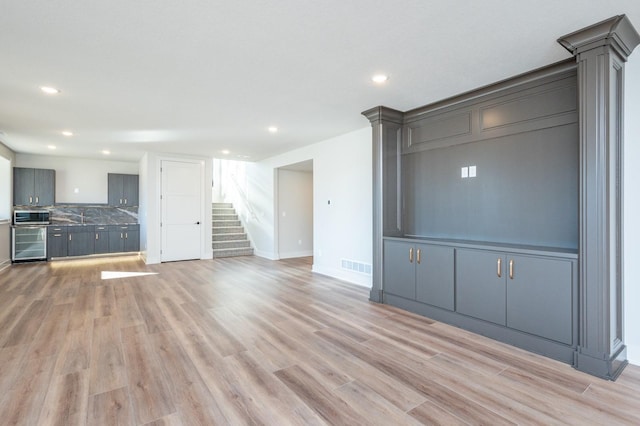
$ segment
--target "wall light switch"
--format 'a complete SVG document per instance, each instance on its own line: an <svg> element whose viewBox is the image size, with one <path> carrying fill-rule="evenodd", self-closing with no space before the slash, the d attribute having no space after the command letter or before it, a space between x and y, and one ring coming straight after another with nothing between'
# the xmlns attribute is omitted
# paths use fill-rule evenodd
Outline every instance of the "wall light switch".
<svg viewBox="0 0 640 426"><path fill-rule="evenodd" d="M467 178L469 175L469 167L462 167L461 170L461 178Z"/></svg>
<svg viewBox="0 0 640 426"><path fill-rule="evenodd" d="M477 175L476 168L475 164L474 166L469 166L469 177L476 177Z"/></svg>

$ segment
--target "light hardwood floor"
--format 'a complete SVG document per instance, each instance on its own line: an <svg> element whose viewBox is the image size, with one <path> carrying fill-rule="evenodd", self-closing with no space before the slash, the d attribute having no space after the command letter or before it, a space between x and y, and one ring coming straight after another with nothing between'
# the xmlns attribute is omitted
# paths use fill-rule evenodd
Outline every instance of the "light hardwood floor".
<svg viewBox="0 0 640 426"><path fill-rule="evenodd" d="M311 273L310 259L271 261L253 257L184 262L147 266L135 257L14 265L0 273L0 424L54 425L167 425L230 424L300 425L523 424L640 424L640 367L629 366L616 382L608 382L577 372L568 366L401 310L367 301L369 290ZM152 272L158 274L102 280L101 272Z"/></svg>

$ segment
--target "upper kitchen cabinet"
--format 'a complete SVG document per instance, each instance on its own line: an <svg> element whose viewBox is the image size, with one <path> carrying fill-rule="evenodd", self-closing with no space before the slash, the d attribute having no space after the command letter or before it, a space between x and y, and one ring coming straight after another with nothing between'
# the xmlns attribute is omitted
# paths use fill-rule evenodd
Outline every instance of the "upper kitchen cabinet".
<svg viewBox="0 0 640 426"><path fill-rule="evenodd" d="M13 204L17 206L47 206L55 204L55 170L14 167L13 184Z"/></svg>
<svg viewBox="0 0 640 426"><path fill-rule="evenodd" d="M119 174L108 173L108 204L111 206L123 207L128 206L138 206L138 194L139 176L137 175Z"/></svg>

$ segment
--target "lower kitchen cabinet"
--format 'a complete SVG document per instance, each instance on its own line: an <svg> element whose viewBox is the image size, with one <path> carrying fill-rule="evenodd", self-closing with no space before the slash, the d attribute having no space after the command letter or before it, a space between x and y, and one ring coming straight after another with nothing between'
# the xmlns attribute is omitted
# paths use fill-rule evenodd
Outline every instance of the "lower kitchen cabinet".
<svg viewBox="0 0 640 426"><path fill-rule="evenodd" d="M93 225L82 225L78 226L69 226L67 231L68 233L68 245L67 252L68 256L82 256L94 254L94 244L95 234Z"/></svg>
<svg viewBox="0 0 640 426"><path fill-rule="evenodd" d="M135 224L136 225L109 225L109 248L111 253L124 252L130 252L139 251L139 225Z"/></svg>
<svg viewBox="0 0 640 426"><path fill-rule="evenodd" d="M97 254L105 254L110 252L109 243L109 233L107 225L96 225L95 228L94 253Z"/></svg>
<svg viewBox="0 0 640 426"><path fill-rule="evenodd" d="M52 258L67 257L67 245L68 241L67 234L67 226L49 226L47 230L48 233L47 238L47 259L51 260Z"/></svg>
<svg viewBox="0 0 640 426"><path fill-rule="evenodd" d="M481 250L456 249L456 309L459 313L494 323L566 344L573 343L573 263L569 260Z"/></svg>
<svg viewBox="0 0 640 426"><path fill-rule="evenodd" d="M415 300L449 310L454 310L454 249L450 247L399 241L387 240L384 244L384 292L411 300Z"/></svg>

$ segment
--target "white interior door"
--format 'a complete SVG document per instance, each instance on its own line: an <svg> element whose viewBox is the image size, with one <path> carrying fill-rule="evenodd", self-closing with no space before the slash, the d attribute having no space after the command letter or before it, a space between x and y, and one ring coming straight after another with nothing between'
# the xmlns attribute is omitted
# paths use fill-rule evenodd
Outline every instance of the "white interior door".
<svg viewBox="0 0 640 426"><path fill-rule="evenodd" d="M162 160L161 165L161 211L162 245L161 258L163 262L172 261L198 259L202 258L202 224L203 220L202 203L203 196L202 189L202 182L203 168L201 162L193 162Z"/></svg>

